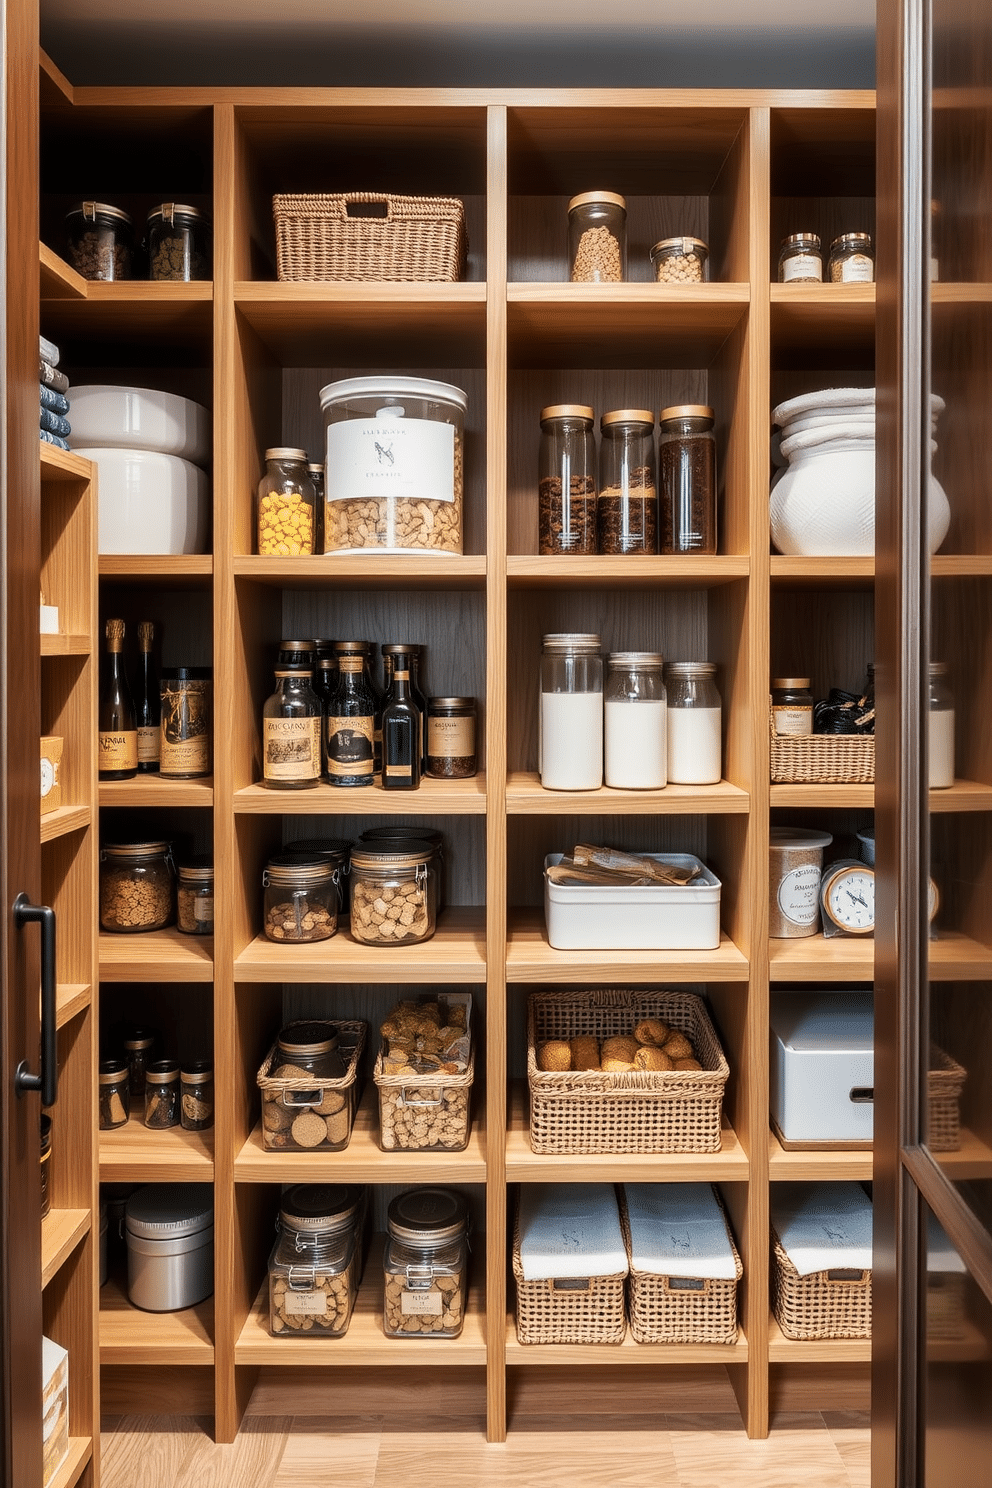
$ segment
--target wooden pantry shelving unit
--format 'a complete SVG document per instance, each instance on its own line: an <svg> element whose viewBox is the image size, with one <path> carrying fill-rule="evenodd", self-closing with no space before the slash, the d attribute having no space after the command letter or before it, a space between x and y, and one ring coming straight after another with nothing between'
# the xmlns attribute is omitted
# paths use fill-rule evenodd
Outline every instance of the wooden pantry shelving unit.
<svg viewBox="0 0 992 1488"><path fill-rule="evenodd" d="M874 229L874 96L867 93L734 92L73 89L42 63L42 330L61 344L74 381L127 381L181 392L213 407L213 550L204 558L99 558L100 614L157 615L170 658L215 668L214 778L186 786L146 780L91 791L104 833L141 818L215 852L217 935L208 943L173 934L93 938L105 1002L148 1012L165 998L212 1026L218 1105L212 1141L163 1141L132 1126L99 1140L101 1177L214 1182L218 1265L213 1303L169 1324L132 1312L117 1282L99 1301L104 1397L115 1408L214 1409L219 1440L234 1434L261 1370L272 1389L308 1364L334 1386L333 1365L409 1367L455 1362L476 1370L494 1440L505 1435L508 1372L517 1391L538 1390L547 1368L568 1367L580 1389L610 1390L613 1364L729 1386L752 1436L765 1435L773 1409L867 1402L869 1347L791 1346L768 1321L768 1185L789 1176L869 1177L871 1156L785 1154L768 1132L768 986L872 979L871 947L855 942L770 942L767 935L767 839L770 820L825 820L849 831L872 805L871 787L769 787L766 700L773 670L810 671L816 688L859 680L872 653L873 562L768 557L769 406L827 380L874 382L874 288L771 284L776 246L787 230ZM726 1349L528 1350L508 1328L507 1244L517 1183L596 1178L719 1181L744 1263L740 1344ZM253 556L252 497L267 444L322 445L317 389L337 376L388 369L456 382L469 393L463 558L278 560ZM530 1152L520 1080L527 991L553 985L689 986L706 994L731 1066L722 1151L709 1158L547 1159ZM460 1343L395 1348L378 1332L374 1264L347 1339L310 1348L267 1337L258 1304L280 1183L335 1175L376 1184L380 1207L403 1182L455 1182L471 1195L477 1227L475 1307ZM262 1151L255 1072L282 1018L317 1011L378 1019L403 987L471 988L481 1034L474 1133L466 1154L401 1158L377 1150L373 1098L366 1096L349 1150L323 1157ZM413 798L320 790L286 801L258 786L259 720L281 634L410 636L426 644L430 686L481 698L483 773L473 782L429 783ZM716 408L721 482L721 552L715 559L550 559L537 556L536 441L539 408L563 400L608 407L700 401ZM718 661L725 720L725 780L710 789L552 796L537 783L534 670L543 631L598 629L607 649L645 647ZM345 935L297 953L262 939L260 880L267 853L291 837L352 833L402 814L446 832L450 905L432 942L406 951L365 952ZM722 943L715 953L559 953L548 947L540 908L542 856L592 832L621 846L699 851L723 879ZM458 285L278 284L274 276L272 193L364 187L463 197L471 242L466 280ZM211 211L215 276L209 285L82 284L58 255L62 217L101 156L119 162L106 191L138 217L165 194ZM563 224L569 195L602 183L628 197L632 283L604 287L566 283ZM710 243L712 282L682 291L651 283L647 248L670 231L696 232ZM963 918L936 948L933 976L987 977L992 955ZM946 819L992 808L992 773L981 763L935 805ZM982 580L987 558L939 560Z"/></svg>

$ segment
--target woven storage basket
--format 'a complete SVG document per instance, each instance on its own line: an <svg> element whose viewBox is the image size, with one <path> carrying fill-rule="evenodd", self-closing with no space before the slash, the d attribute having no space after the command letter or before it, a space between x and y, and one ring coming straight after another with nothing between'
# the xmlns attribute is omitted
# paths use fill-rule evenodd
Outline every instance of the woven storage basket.
<svg viewBox="0 0 992 1488"><path fill-rule="evenodd" d="M928 1342L949 1342L960 1340L964 1333L966 1320L965 1307L965 1275L958 1273L927 1272L926 1310L926 1334Z"/></svg>
<svg viewBox="0 0 992 1488"><path fill-rule="evenodd" d="M520 1257L520 1225L518 1209L514 1230L512 1264L516 1287L516 1326L518 1341L523 1344L622 1344L626 1330L623 1273L581 1279L525 1280Z"/></svg>
<svg viewBox="0 0 992 1488"><path fill-rule="evenodd" d="M367 1026L363 1021L325 1021L336 1031L342 1044L341 1055L346 1067L344 1076L333 1079L311 1076L277 1078L269 1072L276 1067L278 1044L272 1045L256 1077L262 1096L263 1144L266 1150L342 1150L348 1146L357 1105L357 1076L359 1060L364 1046ZM327 1098L340 1095L345 1099L343 1108L327 1117L328 1138L319 1142L302 1142L294 1139L292 1122L275 1129L266 1123L266 1106L276 1106L294 1116L315 1114L315 1104L299 1098L312 1092L324 1097L316 1103L321 1105ZM332 1138L331 1122L336 1115L340 1123L342 1110L347 1117L347 1130L337 1139ZM304 1020L303 1025L289 1024L284 1032L299 1026L309 1026L311 1020Z"/></svg>
<svg viewBox="0 0 992 1488"><path fill-rule="evenodd" d="M875 736L866 737L819 735L793 736L777 736L770 714L770 778L772 783L870 783L875 779Z"/></svg>
<svg viewBox="0 0 992 1488"><path fill-rule="evenodd" d="M277 195L273 197L278 280L291 282L340 281L455 282L461 277L465 253L464 206L460 199L445 197L410 197L368 192L357 192L329 195ZM350 209L372 205L384 208L383 215L352 215Z"/></svg>
<svg viewBox="0 0 992 1488"><path fill-rule="evenodd" d="M788 1339L871 1338L871 1271L824 1271L801 1277L772 1229L773 1254L772 1271L772 1311L783 1333Z"/></svg>
<svg viewBox="0 0 992 1488"><path fill-rule="evenodd" d="M532 993L528 1007L528 1074L530 1093L530 1141L536 1154L570 1154L703 1152L720 1151L722 1099L729 1069L701 997L679 992L607 990ZM704 1069L697 1071L606 1073L597 1071L549 1073L538 1070L535 1047L542 1042L591 1034L601 1040L619 1034L631 1034L638 1020L658 1017L689 1038Z"/></svg>
<svg viewBox="0 0 992 1488"><path fill-rule="evenodd" d="M636 1342L648 1344L705 1343L734 1344L738 1336L736 1295L743 1268L722 1203L718 1200L735 1262L736 1280L681 1278L635 1270L632 1260L632 1243L625 1193L621 1187L620 1214L629 1267L628 1291L630 1328Z"/></svg>
<svg viewBox="0 0 992 1488"><path fill-rule="evenodd" d="M374 1070L374 1079L379 1091L380 1111L380 1144L383 1150L438 1151L460 1151L467 1147L470 1129L471 1088L474 1080L474 1049L471 1049L467 1070L459 1074L383 1074L383 1051L378 1054ZM427 1119L421 1124L415 1119L420 1112Z"/></svg>
<svg viewBox="0 0 992 1488"><path fill-rule="evenodd" d="M960 1099L967 1071L936 1045L931 1045L928 1078L928 1124L926 1144L933 1152L957 1151L960 1147Z"/></svg>

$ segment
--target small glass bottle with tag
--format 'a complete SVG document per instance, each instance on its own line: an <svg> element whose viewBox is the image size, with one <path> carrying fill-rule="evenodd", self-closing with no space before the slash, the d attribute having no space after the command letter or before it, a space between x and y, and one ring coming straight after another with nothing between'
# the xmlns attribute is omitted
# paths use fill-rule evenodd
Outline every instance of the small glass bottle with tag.
<svg viewBox="0 0 992 1488"><path fill-rule="evenodd" d="M457 1337L462 1331L466 1306L468 1213L465 1198L457 1192L438 1188L421 1188L399 1195L391 1201L387 1215L388 1238L384 1256L384 1332L391 1337Z"/></svg>
<svg viewBox="0 0 992 1488"><path fill-rule="evenodd" d="M276 671L276 690L265 703L263 713L263 783L272 789L293 790L314 788L320 784L321 762L321 705L311 686L310 671L305 667L287 667Z"/></svg>

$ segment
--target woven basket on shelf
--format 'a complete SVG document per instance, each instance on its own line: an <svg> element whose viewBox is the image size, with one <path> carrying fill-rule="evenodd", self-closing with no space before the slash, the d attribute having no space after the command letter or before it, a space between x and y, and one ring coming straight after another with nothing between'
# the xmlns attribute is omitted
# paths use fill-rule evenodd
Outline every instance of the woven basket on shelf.
<svg viewBox="0 0 992 1488"><path fill-rule="evenodd" d="M958 1151L960 1147L960 1099L967 1071L937 1045L931 1045L928 1078L928 1123L926 1143L932 1152Z"/></svg>
<svg viewBox="0 0 992 1488"><path fill-rule="evenodd" d="M399 1150L422 1151L438 1150L461 1151L468 1145L471 1122L471 1089L474 1079L474 1050L472 1048L466 1070L455 1074L436 1072L420 1075L410 1073L384 1074L384 1054L380 1049L374 1068L373 1077L379 1092L380 1114L380 1144L385 1151ZM430 1114L421 1127L414 1121L402 1135L390 1129L386 1119L387 1110L417 1113L418 1109Z"/></svg>
<svg viewBox="0 0 992 1488"><path fill-rule="evenodd" d="M960 1340L965 1332L966 1322L965 1296L966 1292L966 1278L964 1274L954 1273L927 1272L926 1310L926 1334L928 1342L950 1342Z"/></svg>
<svg viewBox="0 0 992 1488"><path fill-rule="evenodd" d="M453 282L461 277L466 249L463 202L455 197L411 197L369 192L354 192L329 195L277 195L273 197L278 280L294 282L342 281ZM370 206L377 215L367 215Z"/></svg>
<svg viewBox="0 0 992 1488"><path fill-rule="evenodd" d="M514 1227L512 1265L516 1286L516 1328L518 1341L523 1344L622 1344L626 1330L624 1299L625 1273L578 1279L574 1278L525 1280L520 1255L519 1208Z"/></svg>
<svg viewBox="0 0 992 1488"><path fill-rule="evenodd" d="M341 1077L331 1078L310 1074L278 1078L270 1072L283 1064L278 1055L278 1044L273 1044L257 1074L257 1084L262 1094L263 1112L263 1145L266 1150L343 1150L349 1143L357 1102L358 1065L364 1046L367 1029L365 1021L322 1020L335 1030L342 1044L341 1055L346 1070ZM321 1114L317 1108L325 1104L327 1096L341 1096L345 1104L334 1115L347 1128L339 1133L328 1124L328 1137L317 1142L294 1140L292 1126L287 1124L277 1129L271 1129L266 1120L266 1107L271 1104L280 1106L294 1115ZM283 1032L288 1033L298 1026L309 1026L311 1019L285 1026Z"/></svg>
<svg viewBox="0 0 992 1488"><path fill-rule="evenodd" d="M782 736L776 735L773 719L770 714L770 778L772 783L818 784L871 783L875 777L875 736L820 735Z"/></svg>
<svg viewBox="0 0 992 1488"><path fill-rule="evenodd" d="M772 1229L773 1254L772 1267L772 1311L784 1335L790 1339L871 1338L871 1271L828 1270L801 1277Z"/></svg>
<svg viewBox="0 0 992 1488"><path fill-rule="evenodd" d="M712 1152L721 1149L721 1107L729 1069L701 997L673 991L602 990L532 993L528 1006L528 1075L530 1094L530 1142L535 1153L555 1154ZM538 1070L536 1047L546 1041L591 1035L599 1039L630 1033L642 1018L659 1018L690 1038L702 1071L608 1073L595 1071L549 1073Z"/></svg>
<svg viewBox="0 0 992 1488"><path fill-rule="evenodd" d="M689 1278L638 1271L632 1262L632 1244L625 1192L621 1187L620 1214L629 1267L628 1291L630 1328L636 1342L645 1344L736 1343L738 1335L737 1306L737 1286L743 1274L743 1268L722 1203L720 1207L735 1262L736 1279L709 1279Z"/></svg>

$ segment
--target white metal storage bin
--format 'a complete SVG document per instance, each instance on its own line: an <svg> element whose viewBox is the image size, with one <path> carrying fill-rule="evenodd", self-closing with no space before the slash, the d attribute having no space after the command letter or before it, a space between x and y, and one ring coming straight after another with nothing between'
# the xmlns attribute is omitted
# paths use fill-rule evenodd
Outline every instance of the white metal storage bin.
<svg viewBox="0 0 992 1488"><path fill-rule="evenodd" d="M871 1143L873 1131L873 997L870 988L847 991L815 993L782 990L771 993L771 1115L785 1143Z"/></svg>
<svg viewBox="0 0 992 1488"><path fill-rule="evenodd" d="M556 949L634 950L716 950L720 942L720 881L695 855L658 853L645 855L684 868L700 868L699 879L684 886L653 885L635 886L559 885L550 883L545 870L545 914L549 944ZM563 854L549 854L545 859L544 868L560 863Z"/></svg>

